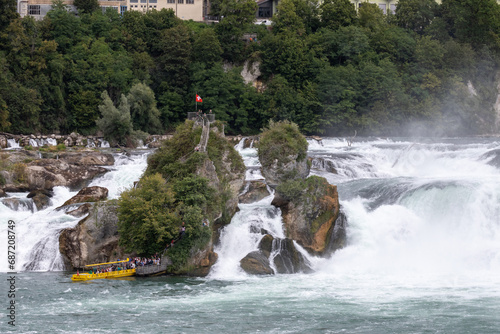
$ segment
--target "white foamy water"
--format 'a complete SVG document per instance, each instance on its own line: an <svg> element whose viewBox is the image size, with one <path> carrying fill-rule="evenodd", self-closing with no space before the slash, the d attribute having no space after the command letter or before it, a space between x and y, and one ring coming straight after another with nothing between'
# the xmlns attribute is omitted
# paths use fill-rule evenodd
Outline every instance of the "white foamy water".
<svg viewBox="0 0 500 334"><path fill-rule="evenodd" d="M81 219L68 215L62 210L56 209L76 194L65 187L55 187L50 206L42 210L33 212L24 206L20 206L18 211L13 210L0 202L0 236L7 241L7 223L9 219L15 221L16 248L16 270L33 270L37 271L58 270L64 270L62 258L59 252L59 235L62 229L74 227ZM109 172L94 180L90 185L98 185L109 189L108 198L118 198L122 191L133 186L133 182L138 180L146 168L149 151L129 156L122 154L115 155L115 165L111 167ZM18 198L23 201L32 201L26 198L27 193L12 193L8 196ZM0 252L0 258L7 259L7 247L1 247ZM0 265L0 271L10 271L5 260Z"/></svg>

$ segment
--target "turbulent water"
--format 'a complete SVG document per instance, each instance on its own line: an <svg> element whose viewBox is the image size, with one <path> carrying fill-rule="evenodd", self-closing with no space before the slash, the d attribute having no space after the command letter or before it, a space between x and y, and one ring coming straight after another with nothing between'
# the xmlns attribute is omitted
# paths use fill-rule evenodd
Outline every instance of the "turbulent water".
<svg viewBox="0 0 500 334"><path fill-rule="evenodd" d="M263 229L278 237L284 236L280 212L270 205L272 195L257 203L242 205L231 223L221 232L221 243L215 248L220 257L208 277L203 279L163 277L144 279L99 280L86 283L71 283L69 272L25 272L17 273L18 332L27 333L157 333L161 332L184 333L341 333L499 333L500 322L500 139L452 139L446 140L362 139L352 142L330 138L320 142L310 141L309 156L313 158L313 174L323 176L338 187L342 207L348 219L347 246L327 259L308 257L315 271L311 274L280 275L261 277L250 277L239 269L239 260L257 247ZM19 211L11 214L0 204L1 223L14 215L19 227L19 244L26 249L21 251L18 271L33 261L41 267L37 270L53 270L58 268L57 254L30 261L37 244L59 229L77 223L54 210L46 212ZM247 180L262 179L255 149L245 148L241 142L238 148L248 168ZM57 188L53 202L63 201L73 194ZM117 174L131 182L139 175ZM0 333L7 327L4 315L0 321ZM109 192L118 197L121 185ZM52 241L46 241L46 248L55 247ZM0 249L0 256L5 259L5 249ZM6 268L4 260L0 265L3 272ZM101 180L109 185L119 182ZM4 224L1 235L5 237Z"/></svg>
<svg viewBox="0 0 500 334"><path fill-rule="evenodd" d="M20 199L26 205L20 205L16 212L0 202L0 235L2 239L2 245L7 239L7 224L8 220L16 221L16 270L52 271L65 269L59 251L59 235L62 229L74 227L80 219L66 214L57 208L76 194L65 187L55 187L50 207L37 212L31 200L26 198L27 193L8 193L9 197ZM144 153L139 151L130 156L123 154L115 154L115 166L109 167L110 171L91 182L90 186L99 185L109 189L108 198L117 198L123 190L132 186L134 181L138 180L146 168L148 152ZM0 259L7 259L7 246L0 248ZM0 261L0 271L4 272L8 270L7 261Z"/></svg>

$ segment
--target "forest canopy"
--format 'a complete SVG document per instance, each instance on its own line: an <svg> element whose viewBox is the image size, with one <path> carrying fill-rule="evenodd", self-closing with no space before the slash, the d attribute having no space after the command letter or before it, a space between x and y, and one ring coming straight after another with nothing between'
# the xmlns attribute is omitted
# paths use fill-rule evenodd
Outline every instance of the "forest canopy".
<svg viewBox="0 0 500 334"><path fill-rule="evenodd" d="M209 24L178 20L172 10L151 11L146 13L131 10L121 15L113 10L102 11L95 3L83 1L78 13L69 12L61 1L54 2L52 9L43 20L37 21L30 17L20 18L15 11L15 0L6 0L0 15L0 130L15 133L69 133L94 134L107 130L117 143L125 143L136 134L169 132L185 120L187 112L196 110L195 94L204 99L197 107L207 112L212 109L229 134L256 134L270 121L293 121L306 134L341 135L355 133L369 135L406 135L414 133L430 135L467 135L489 133L498 130L494 107L498 93L498 72L500 61L500 6L496 0L443 0L440 5L433 0L399 0L394 14L384 14L376 4L363 3L358 12L349 0L281 0L270 27L256 23L257 6L255 0L219 0L213 3L212 14L221 16L220 22ZM258 66L261 75L253 82L246 83L241 74L243 69Z"/></svg>

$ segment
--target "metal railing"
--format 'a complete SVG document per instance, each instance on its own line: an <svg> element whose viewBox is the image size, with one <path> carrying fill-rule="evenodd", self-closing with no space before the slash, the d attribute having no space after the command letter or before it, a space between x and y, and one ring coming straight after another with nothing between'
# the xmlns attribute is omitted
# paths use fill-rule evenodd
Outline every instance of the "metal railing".
<svg viewBox="0 0 500 334"><path fill-rule="evenodd" d="M141 276L145 276L157 274L166 271L169 264L172 264L167 257L163 257L161 260L161 264L159 265L150 265L140 266L136 267L136 275Z"/></svg>

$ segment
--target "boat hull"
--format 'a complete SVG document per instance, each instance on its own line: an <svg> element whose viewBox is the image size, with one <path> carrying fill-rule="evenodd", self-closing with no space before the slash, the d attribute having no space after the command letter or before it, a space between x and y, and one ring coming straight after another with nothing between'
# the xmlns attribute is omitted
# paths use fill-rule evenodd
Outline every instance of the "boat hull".
<svg viewBox="0 0 500 334"><path fill-rule="evenodd" d="M107 272L96 274L83 273L79 274L74 274L72 277L72 281L85 281L97 279L108 279L125 277L134 276L136 271L135 267L134 269L130 269L122 270Z"/></svg>

